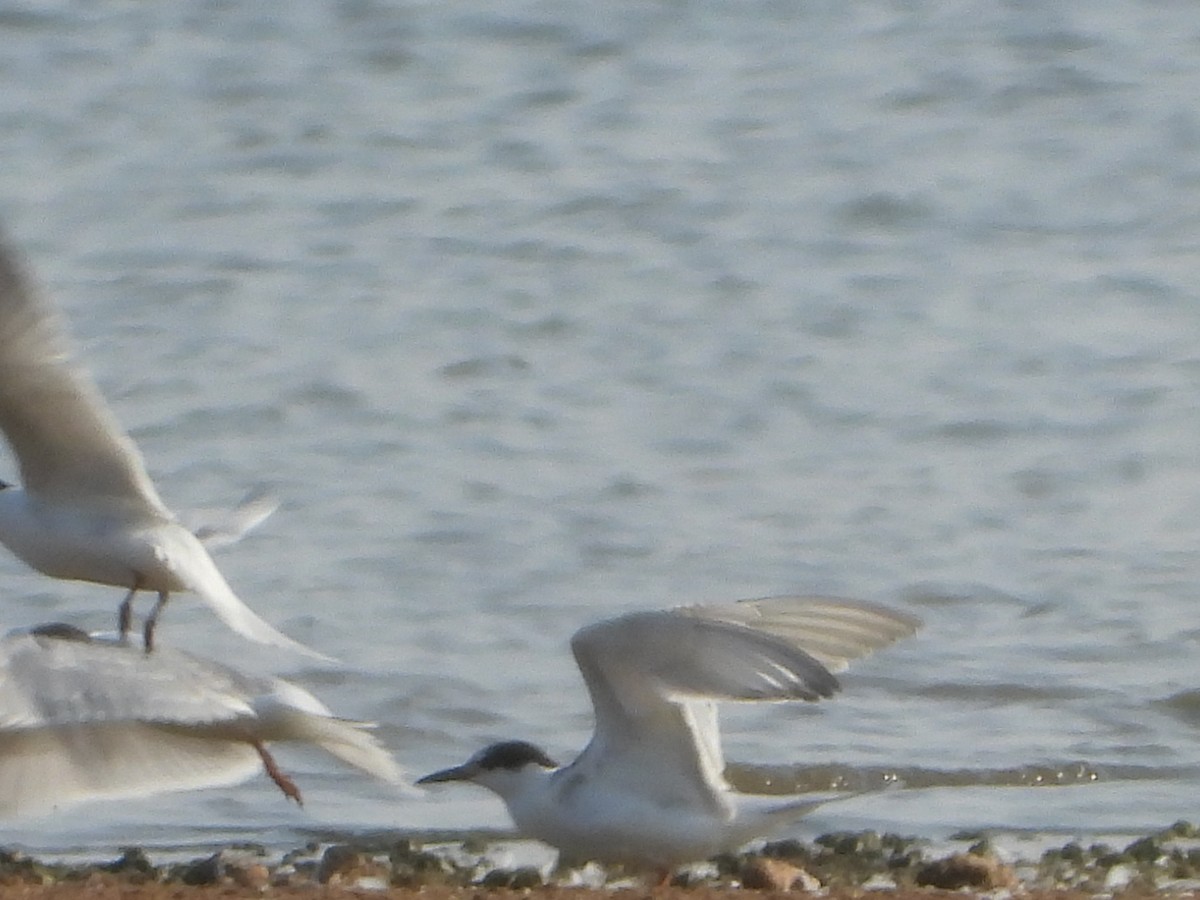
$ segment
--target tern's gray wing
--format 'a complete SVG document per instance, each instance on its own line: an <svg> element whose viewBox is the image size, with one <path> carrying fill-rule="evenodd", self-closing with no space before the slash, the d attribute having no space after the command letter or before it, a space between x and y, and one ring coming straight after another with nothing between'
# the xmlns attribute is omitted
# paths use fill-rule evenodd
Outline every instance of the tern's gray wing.
<svg viewBox="0 0 1200 900"><path fill-rule="evenodd" d="M627 773L631 790L673 791L683 803L701 800L719 806L724 770L714 700L814 700L832 695L839 687L829 668L843 669L848 662L916 630L917 620L870 604L826 599L792 597L660 612L636 613L583 628L572 639L572 647L595 706L596 734L577 764L582 767L604 765L609 778L618 768Z"/></svg>
<svg viewBox="0 0 1200 900"><path fill-rule="evenodd" d="M0 732L0 818L41 814L96 800L146 796L161 793L235 784L254 775L263 766L255 749L250 743L228 741L219 743L162 726L134 723L118 725L92 724L31 731Z"/></svg>
<svg viewBox="0 0 1200 900"><path fill-rule="evenodd" d="M603 765L606 779L623 772L628 790L676 797L679 803L722 807L723 766L713 700L816 700L837 690L837 680L814 658L778 638L744 626L672 612L636 613L586 627L573 636L572 647L595 707L596 730L592 741L575 765L584 768Z"/></svg>
<svg viewBox="0 0 1200 900"><path fill-rule="evenodd" d="M213 662L163 648L148 655L138 648L102 641L85 642L26 634L9 636L0 641L0 814L27 813L105 797L141 795L235 782L252 773L260 763L254 742L301 741L312 743L375 776L399 783L402 775L391 757L360 724L337 719L310 693L280 680L247 676Z"/></svg>
<svg viewBox="0 0 1200 900"><path fill-rule="evenodd" d="M162 722L196 728L254 718L253 700L266 686L265 680L248 678L165 647L150 655L136 648L101 640L69 640L32 634L12 634L0 640L0 731L40 729L105 722Z"/></svg>
<svg viewBox="0 0 1200 900"><path fill-rule="evenodd" d="M24 488L37 495L73 498L102 494L139 500L167 513L146 472L140 452L121 427L89 376L72 361L73 350L58 313L36 290L10 247L0 244L0 427L16 455Z"/></svg>
<svg viewBox="0 0 1200 900"><path fill-rule="evenodd" d="M819 661L831 672L844 671L850 662L914 633L922 624L916 617L864 601L827 597L783 596L745 601L728 605L685 607L678 612L695 617L741 625L771 634L804 651Z"/></svg>

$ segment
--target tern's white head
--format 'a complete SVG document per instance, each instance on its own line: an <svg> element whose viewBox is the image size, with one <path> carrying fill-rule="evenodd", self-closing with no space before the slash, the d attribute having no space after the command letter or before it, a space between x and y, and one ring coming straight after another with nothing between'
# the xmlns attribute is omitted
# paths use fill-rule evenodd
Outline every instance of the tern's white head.
<svg viewBox="0 0 1200 900"><path fill-rule="evenodd" d="M506 741L492 744L476 753L466 762L461 765L431 773L418 780L416 784L424 784L457 781L471 782L491 790L502 798L508 799L522 792L532 781L539 781L550 771L558 768L558 764L536 745L523 741Z"/></svg>

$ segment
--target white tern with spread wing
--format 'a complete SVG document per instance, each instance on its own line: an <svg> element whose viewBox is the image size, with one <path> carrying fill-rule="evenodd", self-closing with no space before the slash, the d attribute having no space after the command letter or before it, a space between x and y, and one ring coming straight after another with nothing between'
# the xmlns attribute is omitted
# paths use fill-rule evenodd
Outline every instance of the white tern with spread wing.
<svg viewBox="0 0 1200 900"><path fill-rule="evenodd" d="M462 765L424 776L417 784L466 780L490 789L502 798L519 832L558 848L565 859L620 862L658 870L664 876L676 866L732 849L794 821L831 796L762 796L736 792L725 780L715 701L812 701L831 696L840 687L834 675L851 661L916 631L918 619L871 604L840 599L783 597L724 605L634 613L583 627L570 642L594 706L595 732L589 744L574 761L560 768L542 749L522 741L507 741L486 747Z"/></svg>
<svg viewBox="0 0 1200 900"><path fill-rule="evenodd" d="M300 790L275 762L266 745L273 742L301 742L318 747L364 773L403 786L401 769L363 723L336 718L320 701L304 689L280 679L248 675L221 664L166 647L148 654L119 640L98 638L67 625L46 625L0 637L0 816L38 814L88 801L129 797L237 783L262 768L288 797L300 802Z"/></svg>

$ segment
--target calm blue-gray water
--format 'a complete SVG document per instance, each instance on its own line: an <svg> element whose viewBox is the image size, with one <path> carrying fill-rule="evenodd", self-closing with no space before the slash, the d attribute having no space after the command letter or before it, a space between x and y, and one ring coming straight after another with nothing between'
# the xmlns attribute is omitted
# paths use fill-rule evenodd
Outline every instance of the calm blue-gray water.
<svg viewBox="0 0 1200 900"><path fill-rule="evenodd" d="M86 361L174 509L227 505L264 482L285 500L275 517L218 559L233 586L264 618L346 664L327 668L243 642L183 596L166 611L159 640L296 679L344 715L369 720L413 775L457 762L491 739L523 736L567 757L588 739L590 708L567 647L576 627L627 610L789 593L839 594L893 604L925 619L921 634L851 669L832 703L730 710L724 745L737 763L901 775L907 787L828 806L795 831L872 827L935 835L966 827L1094 833L1194 818L1200 760L1200 7L1184 3L501 2L16 0L0 5L0 222L67 314ZM264 776L232 788L85 807L0 828L0 842L49 851L253 840L284 846L330 830L503 828L501 803L467 786L406 799L311 755L279 753L306 792L306 808L290 806ZM5 626L57 619L111 628L119 590L51 582L1 553Z"/></svg>

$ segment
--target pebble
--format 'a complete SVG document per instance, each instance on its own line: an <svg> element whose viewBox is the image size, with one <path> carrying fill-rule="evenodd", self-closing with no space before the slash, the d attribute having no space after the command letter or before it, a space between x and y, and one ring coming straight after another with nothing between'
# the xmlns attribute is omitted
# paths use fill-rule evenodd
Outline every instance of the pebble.
<svg viewBox="0 0 1200 900"><path fill-rule="evenodd" d="M1119 891L1129 886L1137 876L1137 867L1127 863L1121 863L1111 867L1105 875L1103 886L1106 891Z"/></svg>
<svg viewBox="0 0 1200 900"><path fill-rule="evenodd" d="M789 891L795 888L807 892L819 891L821 882L805 870L781 859L757 857L748 860L742 869L739 879L744 887L749 889Z"/></svg>
<svg viewBox="0 0 1200 900"><path fill-rule="evenodd" d="M326 850L317 869L317 881L322 884L353 884L365 878L378 878L389 879L390 873L387 865L377 861L368 855L349 845L333 845Z"/></svg>
<svg viewBox="0 0 1200 900"><path fill-rule="evenodd" d="M1009 866L992 857L971 853L961 853L926 863L917 870L915 881L917 885L952 890L967 888L986 890L1014 887L1018 882L1015 871Z"/></svg>

